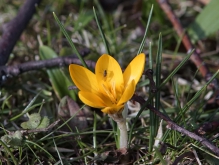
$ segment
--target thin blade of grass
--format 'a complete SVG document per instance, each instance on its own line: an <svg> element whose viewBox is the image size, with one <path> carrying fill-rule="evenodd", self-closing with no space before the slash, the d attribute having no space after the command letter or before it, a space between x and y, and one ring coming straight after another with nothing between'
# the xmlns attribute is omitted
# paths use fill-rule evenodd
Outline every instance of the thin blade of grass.
<svg viewBox="0 0 219 165"><path fill-rule="evenodd" d="M161 153L158 148L155 147L155 152L159 159L160 159L160 163L163 165L167 165L168 164L166 160L164 159L162 154Z"/></svg>
<svg viewBox="0 0 219 165"><path fill-rule="evenodd" d="M158 48L156 62L156 88L159 88L161 83L161 73L162 57L162 36L160 33L158 43ZM155 107L158 111L160 108L160 91L159 89L156 93L155 98L156 96L155 103ZM157 119L156 128L158 128L158 121Z"/></svg>
<svg viewBox="0 0 219 165"><path fill-rule="evenodd" d="M3 148L4 150L5 148L6 153L10 155L12 160L14 164L14 165L18 165L18 163L15 157L14 156L14 155L9 147L1 140L0 139L0 143Z"/></svg>
<svg viewBox="0 0 219 165"><path fill-rule="evenodd" d="M179 50L180 46L182 42L182 39L184 35L183 35L179 38L178 34L175 38L176 38L177 42L176 46L173 53L173 58L171 60L170 64L170 68L173 68L175 61L175 60L177 56L177 54Z"/></svg>
<svg viewBox="0 0 219 165"><path fill-rule="evenodd" d="M102 38L105 46L108 54L110 54L110 50L106 39L105 34L104 34L101 26L100 25L99 20L94 7L93 8L94 16L99 30Z"/></svg>
<svg viewBox="0 0 219 165"><path fill-rule="evenodd" d="M44 151L50 158L51 159L54 161L55 160L53 156L45 149L43 148L45 147L42 147L36 143L28 140L25 140L25 142L33 145L39 148L39 149Z"/></svg>
<svg viewBox="0 0 219 165"><path fill-rule="evenodd" d="M84 156L86 153L84 147L85 144L80 140L82 138L78 138L77 140L76 138L77 143L81 150ZM82 157L84 158L84 161L86 165L88 164L88 161L86 156ZM76 127L76 132L79 133L80 133L78 129Z"/></svg>
<svg viewBox="0 0 219 165"><path fill-rule="evenodd" d="M61 165L64 165L62 161L62 159L60 155L59 151L55 142L54 138L53 137L53 141L55 149L57 152Z"/></svg>
<svg viewBox="0 0 219 165"><path fill-rule="evenodd" d="M103 22L106 22L102 24L104 25L108 25L108 23L106 15L101 5L98 0L94 0L95 6L96 6L98 11L100 15L103 20Z"/></svg>
<svg viewBox="0 0 219 165"><path fill-rule="evenodd" d="M158 89L159 91L173 76L173 74L174 76L176 72L187 62L193 53L193 51L191 51L182 61L169 75L160 85Z"/></svg>
<svg viewBox="0 0 219 165"><path fill-rule="evenodd" d="M174 93L176 100L176 105L178 109L178 111L181 111L182 109L180 104L179 91L178 83L177 82L173 80L172 83L173 83L173 87L175 92Z"/></svg>
<svg viewBox="0 0 219 165"><path fill-rule="evenodd" d="M26 112L33 104L36 100L40 94L42 92L40 92L35 96L34 97L26 107L23 111L23 113L27 113Z"/></svg>
<svg viewBox="0 0 219 165"><path fill-rule="evenodd" d="M154 121L152 120L150 120L150 125L149 129L150 133L149 140L149 152L151 152L153 150L154 136L151 136L151 134L154 135L154 126L153 128L154 124ZM153 62L152 49L152 45L150 41L149 46L149 69L152 69L153 71ZM153 118L154 118L155 115L154 112L150 111L149 114L150 112L150 117ZM152 99L149 104L153 105L153 99ZM151 91L150 88L149 91Z"/></svg>
<svg viewBox="0 0 219 165"><path fill-rule="evenodd" d="M110 118L111 123L113 128L114 137L117 149L118 147L118 150L120 145L119 142L119 138L118 138L120 135L119 128L117 128L117 125L115 121Z"/></svg>
<svg viewBox="0 0 219 165"><path fill-rule="evenodd" d="M153 5L152 5L149 15L146 27L145 31L144 36L140 45L139 49L137 53L137 55L141 53L143 50L146 40L146 36L149 26L152 14L153 10Z"/></svg>
<svg viewBox="0 0 219 165"><path fill-rule="evenodd" d="M182 109L182 114L184 114L187 109L198 99L203 91L207 89L207 87L218 74L219 73L219 69L212 77L201 89L201 90L198 91L193 97ZM182 115L180 113L177 118L178 118Z"/></svg>
<svg viewBox="0 0 219 165"><path fill-rule="evenodd" d="M152 69L153 71L153 62L152 49L152 44L153 43L149 42L149 69Z"/></svg>
<svg viewBox="0 0 219 165"><path fill-rule="evenodd" d="M158 88L160 86L161 82L161 72L162 56L162 36L160 33L158 43L158 47L156 61L156 88ZM150 135L149 139L150 145L150 151L152 151L152 146L154 143L158 128L159 124L159 119L157 115L154 112L150 111ZM155 95L155 108L159 110L160 108L160 91L158 90Z"/></svg>
<svg viewBox="0 0 219 165"><path fill-rule="evenodd" d="M65 29L63 25L58 18L54 12L53 11L53 15L61 30L65 36L70 45L79 59L84 67L88 68L87 65L82 57L76 48L73 42Z"/></svg>
<svg viewBox="0 0 219 165"><path fill-rule="evenodd" d="M34 104L33 106L27 108L27 110L25 107L25 111L24 111L21 113L10 119L10 121L13 121L25 114L34 109L37 107L41 106L43 103L36 103L38 104Z"/></svg>
<svg viewBox="0 0 219 165"><path fill-rule="evenodd" d="M199 72L199 68L198 67L190 83L189 92L192 88L192 85L195 79ZM191 97L192 93L188 93L186 100L187 103L190 97L191 99L192 95Z"/></svg>
<svg viewBox="0 0 219 165"><path fill-rule="evenodd" d="M51 47L52 45L51 40L52 42L51 35L51 29L49 21L47 19L46 23L47 33L47 40L48 44L47 45Z"/></svg>
<svg viewBox="0 0 219 165"><path fill-rule="evenodd" d="M11 94L10 96L9 96L5 99L4 100L1 106L1 109L4 110L9 100L12 96Z"/></svg>
<svg viewBox="0 0 219 165"><path fill-rule="evenodd" d="M35 153L31 147L27 144L25 145L31 150L33 154L36 159L35 162L37 160L39 163L41 165L43 164L40 160L36 153ZM33 163L33 160L32 161Z"/></svg>

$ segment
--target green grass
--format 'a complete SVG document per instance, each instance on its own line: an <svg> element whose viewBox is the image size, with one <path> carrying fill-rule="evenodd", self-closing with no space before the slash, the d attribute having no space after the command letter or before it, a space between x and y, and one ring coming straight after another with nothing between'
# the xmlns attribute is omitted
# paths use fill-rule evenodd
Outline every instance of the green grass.
<svg viewBox="0 0 219 165"><path fill-rule="evenodd" d="M217 106L209 101L208 94L216 92L209 88L210 82L205 82L198 69L193 66L189 60L191 53L187 54L181 43L181 39L173 32L171 24L167 23L165 15L159 11L157 4L152 4L147 1L143 1L142 8L136 5L137 10L128 6L122 10L118 9L112 12L108 12L96 1L92 4L88 1L78 1L72 0L68 1L60 0L56 2L51 1L45 1L38 7L37 14L32 20L14 49L8 65L36 60L40 58L45 59L68 55L75 53L85 67L86 60L96 61L102 54L108 53L118 60L123 69L139 53L144 52L147 56L145 71L150 68L154 71L154 79L157 89L157 93L151 93L147 77L143 76L136 89L136 94L144 98L147 102L138 110L129 111L127 122L129 138L129 151L132 164L172 164L178 157L183 156L179 163L186 163L197 164L197 159L203 164L219 164L219 158L211 151L195 140L174 130L169 130L165 121L161 122L161 118L151 111L145 109L146 104L151 104L177 124L193 133L205 123L218 124L219 110ZM99 110L86 106L78 99L77 90L68 90L68 86L72 85L67 66L48 70L44 69L25 73L13 78L8 78L1 88L0 93L0 121L1 125L0 134L0 164L31 164L105 164L116 163L121 158L116 151L119 145L117 124ZM60 119L51 129L35 127L29 130L25 130L21 127L21 123L25 122L31 114L40 112L42 116L47 116L51 124ZM13 17L8 13L17 13L19 4L12 0L0 13L5 22ZM211 141L214 145L218 146L217 128L208 132L202 136ZM206 51L213 51L212 48L218 40L214 35L210 35L203 43L210 44ZM218 58L216 51L212 56L203 59L214 66ZM86 47L90 49L90 55L83 57L78 53ZM9 2L4 0L0 4L0 10L4 4ZM154 141L160 142L159 146L154 147ZM196 17L196 13L190 8L192 16ZM184 155L193 153L191 159ZM184 21L189 18L185 11ZM216 69L211 67L212 72L216 74ZM20 130L21 136L14 132ZM195 4L200 8L200 4ZM177 6L172 7L177 10ZM124 7L125 3L120 5Z"/></svg>

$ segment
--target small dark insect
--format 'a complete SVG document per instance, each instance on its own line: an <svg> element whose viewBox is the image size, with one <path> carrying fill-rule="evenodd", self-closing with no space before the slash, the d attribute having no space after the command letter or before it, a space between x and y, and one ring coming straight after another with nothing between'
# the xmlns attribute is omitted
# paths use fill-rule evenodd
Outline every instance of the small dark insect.
<svg viewBox="0 0 219 165"><path fill-rule="evenodd" d="M72 90L79 89L75 86L70 86L69 85L68 90Z"/></svg>
<svg viewBox="0 0 219 165"><path fill-rule="evenodd" d="M106 77L107 75L107 70L104 70L103 76Z"/></svg>

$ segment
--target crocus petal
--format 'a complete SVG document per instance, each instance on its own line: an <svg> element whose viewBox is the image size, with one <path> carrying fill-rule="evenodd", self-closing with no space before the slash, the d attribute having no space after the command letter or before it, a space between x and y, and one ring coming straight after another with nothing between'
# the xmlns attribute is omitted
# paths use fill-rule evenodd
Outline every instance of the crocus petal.
<svg viewBox="0 0 219 165"><path fill-rule="evenodd" d="M114 84L117 91L122 91L124 86L123 76L121 68L117 61L112 57L110 55L104 54L98 59L98 60L96 64L95 71L96 76L97 78L97 82L100 83L101 83L100 86L102 86L102 82L102 81L109 82L110 85Z"/></svg>
<svg viewBox="0 0 219 165"><path fill-rule="evenodd" d="M130 62L130 63L125 70L123 75L125 86L131 82L133 79L135 83L135 86L138 82L141 76L144 69L145 59L145 55L146 54L142 53L138 55Z"/></svg>
<svg viewBox="0 0 219 165"><path fill-rule="evenodd" d="M117 104L118 105L122 104L126 102L131 99L131 98L133 95L135 91L135 85L136 87L134 80L132 80L126 87L124 91L122 96Z"/></svg>
<svg viewBox="0 0 219 165"><path fill-rule="evenodd" d="M105 104L105 100L104 100L97 95L94 94L94 93L79 91L78 95L79 95L80 100L87 105L88 105L95 108L102 108L106 106Z"/></svg>
<svg viewBox="0 0 219 165"><path fill-rule="evenodd" d="M119 105L121 106L111 107L106 107L101 110L103 112L109 114L120 113L123 109L124 105Z"/></svg>
<svg viewBox="0 0 219 165"><path fill-rule="evenodd" d="M71 64L69 67L70 75L74 83L81 91L85 91L94 93L98 93L99 87L98 89L98 85L95 74L93 73L89 70L81 66L75 64Z"/></svg>

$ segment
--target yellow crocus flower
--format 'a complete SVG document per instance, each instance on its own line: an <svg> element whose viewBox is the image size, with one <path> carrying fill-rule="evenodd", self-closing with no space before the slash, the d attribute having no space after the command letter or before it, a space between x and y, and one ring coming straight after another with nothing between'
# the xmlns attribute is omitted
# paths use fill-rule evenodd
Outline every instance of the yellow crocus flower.
<svg viewBox="0 0 219 165"><path fill-rule="evenodd" d="M110 55L104 54L99 58L96 64L95 69L95 74L91 71L86 68L79 65L73 64L69 66L70 75L74 83L78 88L80 90L78 94L82 102L92 107L97 108L101 108L102 112L109 114L121 113L124 107L124 103L126 103L133 95L135 91L135 88L141 76L144 69L145 59L145 54L141 53L134 58L130 63L123 73L121 68L117 61L112 57Z"/></svg>

